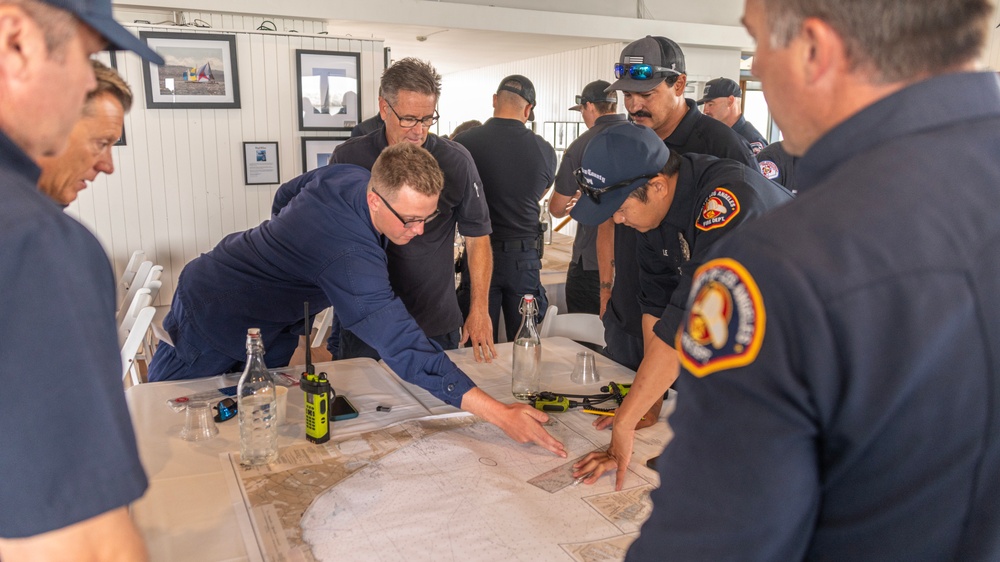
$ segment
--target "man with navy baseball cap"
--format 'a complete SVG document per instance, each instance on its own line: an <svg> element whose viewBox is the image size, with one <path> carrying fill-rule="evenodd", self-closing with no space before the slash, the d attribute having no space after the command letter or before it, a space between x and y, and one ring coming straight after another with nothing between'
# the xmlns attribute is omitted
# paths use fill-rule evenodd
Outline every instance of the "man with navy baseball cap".
<svg viewBox="0 0 1000 562"><path fill-rule="evenodd" d="M631 455L634 430L640 419L656 406L679 373L679 361L673 346L675 332L682 322L694 273L714 244L747 221L793 199L789 192L738 161L697 154L680 154L668 148L653 130L640 125L626 123L603 130L589 142L575 176L582 194L570 215L583 225L598 225L608 220L637 230L637 253L644 352L635 383L614 418L612 442L607 452L593 452L574 466L575 477L589 475L584 482L591 483L608 470L617 469L617 488L621 489Z"/></svg>
<svg viewBox="0 0 1000 562"><path fill-rule="evenodd" d="M164 61L112 19L110 0L0 0L0 201L0 353L4 364L0 371L0 460L4 481L0 489L0 559L9 562L24 560L144 561L147 555L141 536L128 515L128 505L143 495L147 485L123 392L115 313L115 280L108 258L96 237L38 188L40 159L62 153L90 92L97 86L90 56L108 45L133 51L156 64ZM51 402L53 374L70 391Z"/></svg>
<svg viewBox="0 0 1000 562"><path fill-rule="evenodd" d="M745 139L755 156L768 144L761 133L749 122L744 117L741 105L742 91L740 85L731 79L720 77L707 82L703 92L703 96L696 104L703 106L704 114L727 125Z"/></svg>

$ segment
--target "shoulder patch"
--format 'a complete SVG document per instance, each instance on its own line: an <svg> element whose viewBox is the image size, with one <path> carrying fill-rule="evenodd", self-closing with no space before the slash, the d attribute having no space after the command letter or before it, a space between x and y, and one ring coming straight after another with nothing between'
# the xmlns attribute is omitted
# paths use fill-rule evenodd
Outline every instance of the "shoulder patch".
<svg viewBox="0 0 1000 562"><path fill-rule="evenodd" d="M705 231L723 227L740 213L740 203L734 194L727 189L718 186L710 193L703 206L698 220L695 225L699 229Z"/></svg>
<svg viewBox="0 0 1000 562"><path fill-rule="evenodd" d="M675 343L682 366L699 378L719 371L746 366L757 358L764 338L766 316L763 299L756 283L748 271L737 261L727 258L711 260L699 268L695 275L685 323L678 332Z"/></svg>
<svg viewBox="0 0 1000 562"><path fill-rule="evenodd" d="M774 161L766 160L759 162L759 166L761 173L765 178L773 180L781 173L778 167Z"/></svg>
<svg viewBox="0 0 1000 562"><path fill-rule="evenodd" d="M764 144L762 142L756 141L750 143L750 147L752 151L755 156L764 148Z"/></svg>

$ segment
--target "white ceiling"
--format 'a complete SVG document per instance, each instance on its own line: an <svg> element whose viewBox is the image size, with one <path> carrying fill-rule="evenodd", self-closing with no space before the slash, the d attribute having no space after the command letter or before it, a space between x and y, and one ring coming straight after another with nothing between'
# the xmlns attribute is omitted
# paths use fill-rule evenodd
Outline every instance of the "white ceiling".
<svg viewBox="0 0 1000 562"><path fill-rule="evenodd" d="M442 75L555 53L580 49L610 42L606 40L593 38L464 29L336 20L331 20L328 28L331 35L364 38L384 39L386 47L390 47L392 60L399 60L406 57L414 57L431 62ZM417 36L426 37L425 41L418 41Z"/></svg>

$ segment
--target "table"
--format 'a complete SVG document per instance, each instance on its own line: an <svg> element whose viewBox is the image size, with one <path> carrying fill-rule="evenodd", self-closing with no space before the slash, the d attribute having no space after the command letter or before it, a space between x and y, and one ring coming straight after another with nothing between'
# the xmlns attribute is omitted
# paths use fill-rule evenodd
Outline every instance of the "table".
<svg viewBox="0 0 1000 562"><path fill-rule="evenodd" d="M256 561L258 554L246 552L240 529L239 510L243 510L242 502L234 502L227 487L223 465L218 455L239 450L238 421L219 423L220 435L206 442L190 443L178 438L184 417L166 405L168 399L235 384L233 377L141 384L126 391L141 457L151 483L145 495L131 506L132 515L147 542L153 561ZM327 372L335 388L348 396L362 414L356 419L335 423L330 431L335 438L387 426L400 421L453 411L425 391L398 378L381 364L367 358L317 364L317 370ZM476 364L469 348L449 352L449 356L490 395L507 404L514 401L510 391L511 344L497 345L500 358L490 364ZM576 393L597 391L597 387L576 386L568 380L577 353L585 348L565 338L543 339L543 387L547 390ZM304 443L304 395L296 386L289 390L287 420L279 429L279 448ZM630 382L635 373L600 356L596 364L603 381ZM560 416L575 417L576 423L589 424L591 417L575 410ZM651 442L662 448L669 436L668 429ZM391 412L376 412L377 405L392 405ZM281 370L296 374L302 367Z"/></svg>

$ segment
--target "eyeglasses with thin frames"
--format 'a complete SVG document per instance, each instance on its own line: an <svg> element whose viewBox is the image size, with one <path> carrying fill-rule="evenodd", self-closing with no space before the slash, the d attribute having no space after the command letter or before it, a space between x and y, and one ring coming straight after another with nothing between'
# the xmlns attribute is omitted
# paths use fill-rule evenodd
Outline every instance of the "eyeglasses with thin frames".
<svg viewBox="0 0 1000 562"><path fill-rule="evenodd" d="M396 117L401 127L409 129L415 127L418 123L429 129L432 126L439 120L439 114L436 109L432 115L421 118L418 118L410 116L400 116L398 113L386 99L385 101L387 105Z"/></svg>
<svg viewBox="0 0 1000 562"><path fill-rule="evenodd" d="M404 219L390 204L383 196L373 189L372 192L376 194L390 211L403 225L404 229L411 229L421 223L425 224L431 221L439 215L440 215L440 209L436 209L433 213L426 217L421 219Z"/></svg>
<svg viewBox="0 0 1000 562"><path fill-rule="evenodd" d="M600 188L596 188L589 184L583 173L582 168L577 168L574 172L574 176L579 187L582 193L586 195L596 204L600 204L600 196L607 192L623 188L628 186L640 179L644 179L648 180L656 177L659 174L642 175Z"/></svg>

